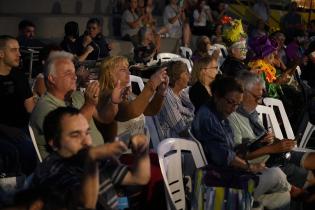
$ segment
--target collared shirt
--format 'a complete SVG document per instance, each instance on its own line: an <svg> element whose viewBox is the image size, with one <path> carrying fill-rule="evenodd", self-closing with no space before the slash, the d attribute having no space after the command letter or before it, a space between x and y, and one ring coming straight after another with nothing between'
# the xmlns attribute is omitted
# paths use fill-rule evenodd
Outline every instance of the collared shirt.
<svg viewBox="0 0 315 210"><path fill-rule="evenodd" d="M59 107L63 107L70 106L66 102L55 97L47 91L46 94L42 96L36 105L31 115L30 122L34 132L35 138L41 155L44 159L48 154L47 149L47 145L44 136L43 127L43 123L45 118L48 113L54 110ZM96 127L93 119L91 119L89 123L90 125L92 141L94 146L99 145L104 143L103 137ZM85 101L83 94L79 91L75 91L71 96L72 102L71 106L76 107L74 108L80 109L83 105Z"/></svg>
<svg viewBox="0 0 315 210"><path fill-rule="evenodd" d="M251 127L250 122L248 118L236 112L233 112L228 118L231 127L233 131L234 137L234 141L236 145L242 144L244 140L248 140L248 141L252 142L256 140L258 136L256 136ZM259 157L252 160L249 162L256 163L266 162L269 157L269 155L266 155Z"/></svg>
<svg viewBox="0 0 315 210"><path fill-rule="evenodd" d="M168 88L166 94L165 100L161 110L159 114L158 113L158 118L160 122L161 128L164 138L176 137L180 137L179 134L189 128L193 119L194 115L194 110L193 106L188 97L187 91L182 91L180 96L176 96L171 88Z"/></svg>
<svg viewBox="0 0 315 210"><path fill-rule="evenodd" d="M201 143L205 152L208 162L214 164L218 166L225 167L230 166L232 160L234 160L236 155L234 151L234 138L232 130L227 119L222 116L216 109L215 105L213 101L210 101L200 107L199 111L198 111L192 124L192 133Z"/></svg>
<svg viewBox="0 0 315 210"><path fill-rule="evenodd" d="M64 158L56 153L49 155L38 167L35 171L33 176L31 185L35 187L39 187L43 189L53 187L66 196L76 200L82 187L82 177L84 174L84 158L87 150L83 149L77 154L69 158ZM120 185L128 171L127 166L119 164L113 160L108 159L100 162L99 168L100 172L99 193L98 204L104 208L101 209L117 209L118 197L114 188Z"/></svg>

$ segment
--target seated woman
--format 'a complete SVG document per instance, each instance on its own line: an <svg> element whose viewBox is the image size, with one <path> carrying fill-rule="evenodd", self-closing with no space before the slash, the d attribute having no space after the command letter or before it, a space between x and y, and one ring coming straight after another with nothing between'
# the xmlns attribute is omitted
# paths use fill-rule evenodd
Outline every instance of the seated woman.
<svg viewBox="0 0 315 210"><path fill-rule="evenodd" d="M214 57L218 57L220 53L220 50L216 50L212 52L211 45L212 47L210 39L206 36L202 36L198 38L196 45L196 49L193 54L192 59L194 62L203 57L208 57L209 55L213 55Z"/></svg>
<svg viewBox="0 0 315 210"><path fill-rule="evenodd" d="M157 41L153 34L153 32L151 28L147 27L141 27L138 33L138 39L136 43L135 42L134 53L134 61L137 63L141 63L145 64L149 62L151 59L155 57L160 47L160 42L159 37Z"/></svg>
<svg viewBox="0 0 315 210"><path fill-rule="evenodd" d="M235 145L233 132L227 118L234 112L240 104L243 98L243 86L236 80L230 77L217 77L211 85L211 87L213 98L199 109L192 124L192 134L199 140L203 147L208 163L223 168L230 167L240 171L244 170L254 173L259 177L259 181L254 190L254 199L259 200L263 197L273 196L279 202L272 202L272 204L268 206L268 209L274 209L286 206L290 203L290 184L287 182L285 174L280 169L275 167L271 168L266 168L262 163L250 163L245 160L236 154L234 150Z"/></svg>
<svg viewBox="0 0 315 210"><path fill-rule="evenodd" d="M115 118L116 121L109 124L102 124L96 121L97 126L104 138L113 141L116 136L126 132L127 131L132 135L138 133L144 133L144 115L152 116L157 114L160 110L163 103L166 89L168 85L168 77L165 69L161 69L151 76L150 80L146 84L142 92L137 96L133 95L130 90L130 79L129 64L127 58L120 56L111 56L103 60L100 66L100 75L99 80L101 97L108 97L111 92L114 88L115 84L119 85L124 94L123 102L118 105L118 112Z"/></svg>
<svg viewBox="0 0 315 210"><path fill-rule="evenodd" d="M158 113L158 118L160 122L161 130L164 138L175 137L189 137L188 130L190 126L194 116L194 108L187 95L187 91L182 91L187 87L190 77L186 64L180 61L176 61L171 63L168 67L168 74L170 78L169 86L166 92L166 96L165 101L159 114Z"/></svg>
<svg viewBox="0 0 315 210"><path fill-rule="evenodd" d="M195 112L207 101L209 100L212 95L210 87L211 82L212 83L216 76L218 72L218 65L217 61L218 60L213 57L207 56L209 57L204 57L195 62L193 67L192 74L192 86L189 90L189 97L195 108Z"/></svg>

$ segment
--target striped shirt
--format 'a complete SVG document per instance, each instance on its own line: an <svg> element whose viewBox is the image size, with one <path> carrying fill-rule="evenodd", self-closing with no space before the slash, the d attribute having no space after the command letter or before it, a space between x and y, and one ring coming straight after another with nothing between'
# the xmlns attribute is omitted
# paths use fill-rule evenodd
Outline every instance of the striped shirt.
<svg viewBox="0 0 315 210"><path fill-rule="evenodd" d="M56 153L49 155L38 167L34 172L34 176L32 180L32 185L36 187L49 187L54 186L58 190L71 198L76 198L78 193L81 189L81 185L82 177L84 173L84 166L81 153L82 154L84 150L81 150L78 154L69 158L64 158L60 156ZM124 178L128 171L127 166L119 164L113 160L110 159L101 161L99 165L100 173L99 198L98 199L98 209L117 209L118 199L116 192L115 187L119 186Z"/></svg>

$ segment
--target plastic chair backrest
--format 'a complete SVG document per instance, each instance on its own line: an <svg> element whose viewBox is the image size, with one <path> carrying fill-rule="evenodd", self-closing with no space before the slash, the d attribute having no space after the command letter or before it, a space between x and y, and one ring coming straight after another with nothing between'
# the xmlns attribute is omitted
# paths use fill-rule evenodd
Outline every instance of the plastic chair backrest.
<svg viewBox="0 0 315 210"><path fill-rule="evenodd" d="M187 47L182 46L181 45L180 50L182 57L189 59L191 59L193 53L191 49Z"/></svg>
<svg viewBox="0 0 315 210"><path fill-rule="evenodd" d="M144 88L144 83L142 79L140 79L142 78L134 75L130 75L130 82L136 82L138 85L141 92Z"/></svg>
<svg viewBox="0 0 315 210"><path fill-rule="evenodd" d="M267 106L259 105L256 107L256 111L259 113L259 117L262 122L265 116L266 120L267 118L267 123L268 129L271 128L273 133L274 133L275 137L281 140L283 137L280 127L276 118L276 116L273 109Z"/></svg>
<svg viewBox="0 0 315 210"><path fill-rule="evenodd" d="M151 141L153 148L154 151L157 151L158 145L160 142L162 138L161 134L159 133L159 129L161 129L157 127L160 126L156 124L156 119L155 121L156 116L145 116L145 124L148 130L149 130Z"/></svg>
<svg viewBox="0 0 315 210"><path fill-rule="evenodd" d="M182 163L182 151L190 151L194 161L197 168L200 168L206 165L199 150L197 143L194 141L184 139L176 138L169 138L164 140L159 144L158 149L158 153L160 166L165 185L170 202L171 206L178 210L185 210L186 208L185 193L183 180Z"/></svg>
<svg viewBox="0 0 315 210"><path fill-rule="evenodd" d="M192 133L190 128L189 127L188 132L192 140L196 142L198 146L200 152L204 161L205 165L209 164L208 163L205 155L204 152L203 148L201 144L198 139L196 139L194 135Z"/></svg>
<svg viewBox="0 0 315 210"><path fill-rule="evenodd" d="M271 98L267 97L263 99L264 104L269 107L271 107L274 111L275 109L273 108L277 107L279 109L283 125L285 130L286 138L293 139L295 139L295 136L286 112L283 104L281 100L273 98Z"/></svg>
<svg viewBox="0 0 315 210"><path fill-rule="evenodd" d="M42 162L42 158L39 151L35 137L33 130L30 124L29 123L28 127L31 139L36 152L38 158L40 162Z"/></svg>
<svg viewBox="0 0 315 210"><path fill-rule="evenodd" d="M161 60L161 62L171 61L172 59L176 58L180 58L180 55L179 55L172 53L159 53L157 56L157 60Z"/></svg>

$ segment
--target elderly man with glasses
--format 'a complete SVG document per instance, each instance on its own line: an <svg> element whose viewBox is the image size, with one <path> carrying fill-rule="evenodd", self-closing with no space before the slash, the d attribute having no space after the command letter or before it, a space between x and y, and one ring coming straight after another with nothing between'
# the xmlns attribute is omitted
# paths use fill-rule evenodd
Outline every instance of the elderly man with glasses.
<svg viewBox="0 0 315 210"><path fill-rule="evenodd" d="M270 155L279 154L291 151L291 158L287 161L281 162L281 168L286 175L289 182L294 185L302 188L307 186L314 182L314 175L308 171L314 169L314 154L310 153L298 152L292 151L296 143L293 139L284 139L279 141L275 138L273 133L265 129L258 117L258 114L256 110L257 105L261 102L265 85L265 84L261 77L251 72L247 72L238 76L238 80L242 81L244 85L244 89L243 100L239 107L228 118L230 124L232 128L234 136L234 143L238 145L246 143L246 141L252 143L261 137L259 141L261 146L254 149L248 149L247 152L243 158L248 160L251 163L266 163L271 166L280 164L279 162L276 163L273 158L270 158Z"/></svg>

